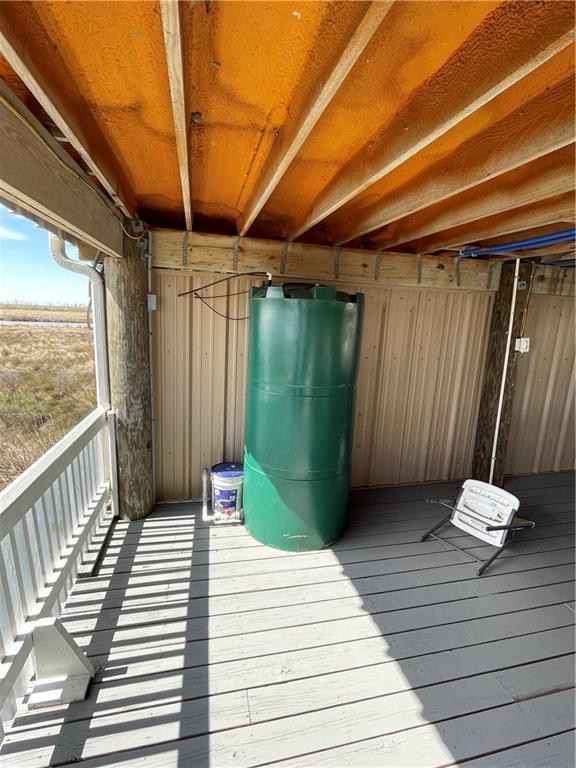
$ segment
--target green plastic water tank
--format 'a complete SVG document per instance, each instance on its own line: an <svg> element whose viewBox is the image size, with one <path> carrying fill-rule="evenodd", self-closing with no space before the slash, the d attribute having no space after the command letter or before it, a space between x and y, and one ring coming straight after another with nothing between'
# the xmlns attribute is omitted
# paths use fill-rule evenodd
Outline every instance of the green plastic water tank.
<svg viewBox="0 0 576 768"><path fill-rule="evenodd" d="M345 521L349 485L354 389L363 311L363 294L349 295L327 286L289 284L279 287L253 288L250 304L250 330L244 465L244 507L245 525L252 536L262 543L290 551L313 550L328 546L341 536Z"/></svg>

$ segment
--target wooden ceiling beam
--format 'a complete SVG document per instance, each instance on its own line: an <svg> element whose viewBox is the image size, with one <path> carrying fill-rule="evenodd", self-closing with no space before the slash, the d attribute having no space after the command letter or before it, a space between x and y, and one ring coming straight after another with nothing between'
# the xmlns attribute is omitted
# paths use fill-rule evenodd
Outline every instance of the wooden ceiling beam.
<svg viewBox="0 0 576 768"><path fill-rule="evenodd" d="M544 260L548 259L562 261L567 261L573 259L575 254L574 243L564 243L562 250L549 248L549 250L545 248L527 249L510 252L503 254L492 254L487 257L490 261L497 262L504 262L513 260L516 258L538 258Z"/></svg>
<svg viewBox="0 0 576 768"><path fill-rule="evenodd" d="M539 255L543 263L548 260L558 262L569 262L573 261L576 257L576 250L573 245L571 250L567 250L563 252L557 252L549 254L544 252Z"/></svg>
<svg viewBox="0 0 576 768"><path fill-rule="evenodd" d="M574 146L570 145L505 175L484 183L447 202L437 204L393 224L370 240L370 244L378 248L390 249L417 241L456 227L467 225L484 218L533 204L551 197L573 190L575 185L574 170Z"/></svg>
<svg viewBox="0 0 576 768"><path fill-rule="evenodd" d="M559 222L557 221L552 224L538 227L539 226L532 227L528 230L524 230L517 238L512 237L508 234L501 236L489 238L478 243L478 247L494 247L510 241L510 240L532 238L549 235L557 232L562 229L567 229L571 222L565 222L566 226L559 226Z"/></svg>
<svg viewBox="0 0 576 768"><path fill-rule="evenodd" d="M343 285L371 285L437 287L496 291L498 284L498 270L493 271L493 280L488 280L490 265L487 260L466 260L461 266L461 285L457 285L454 256L449 255L421 261L415 254L393 253L377 253L360 249L349 249L246 237L237 237L170 230L154 230L152 234L152 263L154 268L177 270L182 274L187 272L235 274L239 272L260 272L263 276L267 273L284 280L297 279L316 282L325 280Z"/></svg>
<svg viewBox="0 0 576 768"><path fill-rule="evenodd" d="M341 245L424 209L519 168L574 142L574 77L570 77L555 88L544 93L519 110L459 147L457 151L416 178L414 182L392 192L373 206L349 217L341 223L337 222L331 229L331 239L336 245Z"/></svg>
<svg viewBox="0 0 576 768"><path fill-rule="evenodd" d="M355 156L318 198L309 214L301 220L293 222L287 237L292 240L298 237L413 157L449 131L534 71L573 42L573 34L571 30L562 34L542 50L538 51L520 66L492 85L480 96L469 101L465 97L454 113L444 116L432 115L433 124L427 111L423 114L414 114L410 131L401 132L391 140L383 140L374 148L369 145Z"/></svg>
<svg viewBox="0 0 576 768"><path fill-rule="evenodd" d="M42 63L33 59L26 42L26 30L16 30L12 22L9 3L0 3L0 53L6 60L83 161L116 205L128 216L135 216L136 205L133 193L120 169L104 158L101 149L105 139L97 133L93 120L77 107L81 100L73 98L75 87L70 81L70 77L65 72L64 79L69 83L65 93L56 91L43 70Z"/></svg>
<svg viewBox="0 0 576 768"><path fill-rule="evenodd" d="M77 245L84 243L111 256L123 256L123 241L122 214L23 104L0 82L0 199L13 209L23 212L55 234L66 237Z"/></svg>
<svg viewBox="0 0 576 768"><path fill-rule="evenodd" d="M192 212L188 144L188 116L185 95L182 41L179 4L178 0L160 0L160 4L165 51L173 114L173 119L177 153L182 192L185 221L187 230L192 230L193 216Z"/></svg>
<svg viewBox="0 0 576 768"><path fill-rule="evenodd" d="M469 224L441 232L433 236L416 241L412 245L417 253L431 253L442 250L458 250L465 245L474 244L491 238L509 236L512 240L525 231L558 223L558 230L565 229L574 219L574 208L575 200L573 192L567 192L534 204L481 219Z"/></svg>
<svg viewBox="0 0 576 768"><path fill-rule="evenodd" d="M274 146L252 194L247 206L240 219L238 228L241 236L245 235L287 170L315 126L393 5L393 0L375 0L370 5L360 24L326 80L315 90L303 114L298 114L281 127L279 140Z"/></svg>
<svg viewBox="0 0 576 768"><path fill-rule="evenodd" d="M494 249L495 253L490 256L491 259L500 260L507 258L511 258L514 252L502 253L497 253L496 248L504 243L515 242L547 235L571 228L574 222L563 222L557 221L552 224L544 227L531 228L523 231L485 240L476 244L474 247ZM574 251L574 242L569 242L558 243L530 250L525 254L541 257L549 256L552 258L556 256L560 257L567 252Z"/></svg>

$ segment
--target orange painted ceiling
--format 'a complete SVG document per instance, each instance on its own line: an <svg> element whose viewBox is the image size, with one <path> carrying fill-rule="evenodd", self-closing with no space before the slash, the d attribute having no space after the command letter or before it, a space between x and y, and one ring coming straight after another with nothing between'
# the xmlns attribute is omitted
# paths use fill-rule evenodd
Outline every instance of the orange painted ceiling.
<svg viewBox="0 0 576 768"><path fill-rule="evenodd" d="M563 128L574 112L574 45L569 41L574 24L574 3L479 0L478 2L200 1L179 3L184 104L194 230L236 234L253 207L260 184L278 170L278 147L313 113L316 123L263 200L248 234L332 244L354 243L368 248L385 248L393 241L395 250L440 249L452 238L441 235L463 226L450 214L473 198L474 231L477 243L506 230L506 216L521 220L511 198L517 185L554 171L559 152L572 152L574 137L567 139ZM16 50L26 50L26 62L1 47L0 78L58 136L60 127L40 105L27 78L30 67L42 71L44 95L59 105L59 114L76 114L92 158L114 177L113 185L132 213L154 226L184 227L184 208L160 2L4 2L0 4L0 29ZM564 181L557 189L552 182L519 194L520 205L543 209L537 226L552 226L566 219L565 209L573 194ZM347 55L347 46L379 2L382 17L372 36L368 35L331 99L319 103L318 93ZM529 143L538 125L557 136L548 143L539 138L531 155ZM503 150L507 141L515 154L507 165Z"/></svg>

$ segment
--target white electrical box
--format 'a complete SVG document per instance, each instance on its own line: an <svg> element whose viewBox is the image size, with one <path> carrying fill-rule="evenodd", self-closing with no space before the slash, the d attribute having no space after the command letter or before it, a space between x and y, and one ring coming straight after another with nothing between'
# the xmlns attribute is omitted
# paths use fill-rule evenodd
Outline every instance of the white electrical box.
<svg viewBox="0 0 576 768"><path fill-rule="evenodd" d="M527 337L518 337L515 341L515 350L521 354L529 352L530 346L530 339Z"/></svg>

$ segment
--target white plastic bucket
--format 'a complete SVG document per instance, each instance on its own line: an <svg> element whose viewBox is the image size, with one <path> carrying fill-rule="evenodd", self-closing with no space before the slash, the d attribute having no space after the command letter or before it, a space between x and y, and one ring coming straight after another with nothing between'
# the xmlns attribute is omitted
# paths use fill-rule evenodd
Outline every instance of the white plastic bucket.
<svg viewBox="0 0 576 768"><path fill-rule="evenodd" d="M242 463L224 462L212 466L211 471L212 495L212 504L213 522L219 523L242 522L242 498L244 473Z"/></svg>

